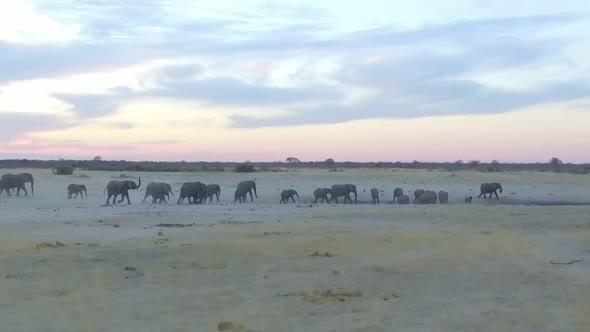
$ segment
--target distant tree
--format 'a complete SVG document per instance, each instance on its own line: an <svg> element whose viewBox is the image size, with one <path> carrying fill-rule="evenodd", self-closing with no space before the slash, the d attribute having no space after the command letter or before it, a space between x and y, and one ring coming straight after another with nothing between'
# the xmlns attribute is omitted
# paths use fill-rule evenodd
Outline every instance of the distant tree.
<svg viewBox="0 0 590 332"><path fill-rule="evenodd" d="M549 164L553 166L558 166L563 164L563 161L556 157L554 157L549 160Z"/></svg>
<svg viewBox="0 0 590 332"><path fill-rule="evenodd" d="M325 160L325 164L329 167L333 167L335 164L335 163L334 159L330 158L329 158Z"/></svg>
<svg viewBox="0 0 590 332"><path fill-rule="evenodd" d="M97 157L96 155L93 159L93 161L101 161L102 159L102 157L97 155Z"/></svg>
<svg viewBox="0 0 590 332"><path fill-rule="evenodd" d="M239 173L249 173L254 172L256 171L253 165L247 164L249 163L245 163L243 164L238 165L234 168L234 172Z"/></svg>
<svg viewBox="0 0 590 332"><path fill-rule="evenodd" d="M492 160L491 163L493 165L498 165L501 163L497 160Z"/></svg>
<svg viewBox="0 0 590 332"><path fill-rule="evenodd" d="M475 167L479 165L480 163L480 161L478 160L471 160L470 162L469 160L469 165L473 167Z"/></svg>
<svg viewBox="0 0 590 332"><path fill-rule="evenodd" d="M463 165L464 163L464 161L462 160L459 160L455 161L455 164L459 165Z"/></svg>
<svg viewBox="0 0 590 332"><path fill-rule="evenodd" d="M300 160L298 158L294 157L288 157L287 159L286 157L286 162L291 163L300 163Z"/></svg>

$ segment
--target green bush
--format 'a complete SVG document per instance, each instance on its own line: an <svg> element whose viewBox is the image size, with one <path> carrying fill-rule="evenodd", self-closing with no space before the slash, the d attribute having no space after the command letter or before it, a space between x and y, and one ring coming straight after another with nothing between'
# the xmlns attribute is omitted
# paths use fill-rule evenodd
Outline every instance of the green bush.
<svg viewBox="0 0 590 332"><path fill-rule="evenodd" d="M58 166L53 173L56 175L72 175L74 171L74 168L70 166Z"/></svg>
<svg viewBox="0 0 590 332"><path fill-rule="evenodd" d="M254 172L256 171L253 165L247 164L240 164L234 168L234 172L241 173L249 173Z"/></svg>

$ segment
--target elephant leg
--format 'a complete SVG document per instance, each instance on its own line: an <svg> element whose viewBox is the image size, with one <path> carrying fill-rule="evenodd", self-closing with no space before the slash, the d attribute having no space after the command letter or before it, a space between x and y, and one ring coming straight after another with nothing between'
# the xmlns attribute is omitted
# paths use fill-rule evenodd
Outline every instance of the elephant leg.
<svg viewBox="0 0 590 332"><path fill-rule="evenodd" d="M252 191L251 189L249 192L251 199L252 203L253 202L253 198Z"/></svg>
<svg viewBox="0 0 590 332"><path fill-rule="evenodd" d="M291 196L291 198L293 202L293 203L297 203L296 202L293 196Z"/></svg>
<svg viewBox="0 0 590 332"><path fill-rule="evenodd" d="M499 200L499 197L497 192L495 190L494 193L496 197L497 200ZM491 199L491 195L490 193L490 197Z"/></svg>
<svg viewBox="0 0 590 332"><path fill-rule="evenodd" d="M219 202L219 194L216 194L217 202Z"/></svg>
<svg viewBox="0 0 590 332"><path fill-rule="evenodd" d="M127 193L126 192L125 196L129 205L131 204L129 194Z"/></svg>
<svg viewBox="0 0 590 332"><path fill-rule="evenodd" d="M142 201L142 204L144 204L146 199L147 199L148 195L149 196L147 192L146 193Z"/></svg>

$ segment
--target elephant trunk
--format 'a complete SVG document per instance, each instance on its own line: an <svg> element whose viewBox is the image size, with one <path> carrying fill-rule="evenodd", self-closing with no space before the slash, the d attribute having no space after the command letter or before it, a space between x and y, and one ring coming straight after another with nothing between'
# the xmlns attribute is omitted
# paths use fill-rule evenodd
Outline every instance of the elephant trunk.
<svg viewBox="0 0 590 332"><path fill-rule="evenodd" d="M31 190L33 196L34 194L34 181L32 177L31 178Z"/></svg>
<svg viewBox="0 0 590 332"><path fill-rule="evenodd" d="M141 186L141 179L142 178L138 177L138 184L137 188L138 190Z"/></svg>

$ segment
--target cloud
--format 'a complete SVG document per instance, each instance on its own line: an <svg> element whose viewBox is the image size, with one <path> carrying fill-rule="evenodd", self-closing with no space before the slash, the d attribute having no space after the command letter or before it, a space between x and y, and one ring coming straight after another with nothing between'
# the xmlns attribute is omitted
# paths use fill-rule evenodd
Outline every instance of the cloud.
<svg viewBox="0 0 590 332"><path fill-rule="evenodd" d="M60 99L55 108L65 108L75 119L61 126L100 124L115 131L140 131L142 126L117 117L134 107L133 118L153 116L146 110L150 101L157 100L171 121L165 122L172 128L178 102L192 103L185 113L201 113L192 120L214 123L216 128L229 125L238 128L251 128L313 124L331 124L364 119L387 118L414 118L461 114L503 113L542 103L572 100L590 95L589 80L583 69L590 70L590 64L580 56L573 61L572 46L590 40L578 31L587 25L587 12L511 17L506 12L469 15L470 20L459 20L455 16L429 21L417 21L405 28L391 24L375 26L367 17L363 25L371 27L361 31L331 17L327 4L320 10L311 3L300 5L253 0L238 8L226 3L175 2L151 0L143 3L106 1L96 4L84 1L64 7L64 2L37 0L35 9L74 32L77 39L55 45L32 39L29 43L0 42L0 92L13 100L34 90L38 100ZM545 76L550 66L559 74L565 65L573 67L566 75ZM207 113L221 109L218 118ZM589 50L577 45L576 54ZM402 15L392 11L393 18Z"/></svg>
<svg viewBox="0 0 590 332"><path fill-rule="evenodd" d="M4 142L10 141L21 135L31 132L56 128L60 128L63 124L62 120L57 116L49 114L21 113L4 112L0 112L0 118L2 119L0 127L0 140Z"/></svg>

